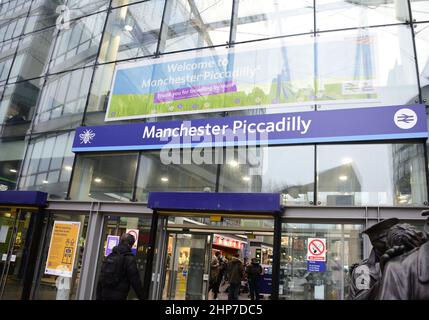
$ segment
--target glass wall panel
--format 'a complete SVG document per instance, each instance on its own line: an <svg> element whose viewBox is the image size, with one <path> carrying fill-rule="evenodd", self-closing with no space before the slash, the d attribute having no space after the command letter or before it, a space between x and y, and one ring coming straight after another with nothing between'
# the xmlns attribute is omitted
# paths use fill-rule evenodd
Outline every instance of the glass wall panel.
<svg viewBox="0 0 429 320"><path fill-rule="evenodd" d="M30 7L31 3L31 1L18 0L11 0L7 1L2 1L0 5L0 16L14 15L21 14L24 12L28 12L28 8Z"/></svg>
<svg viewBox="0 0 429 320"><path fill-rule="evenodd" d="M70 22L70 28L61 30L57 39L49 69L49 73L55 73L71 69L94 64L97 56L102 32L106 17L106 12L92 15L81 19L75 20Z"/></svg>
<svg viewBox="0 0 429 320"><path fill-rule="evenodd" d="M355 0L351 1L343 0L316 0L316 30L329 30L350 28L399 23L409 21L409 12L407 0L379 0L371 1Z"/></svg>
<svg viewBox="0 0 429 320"><path fill-rule="evenodd" d="M33 78L40 77L46 73L50 57L53 44L55 40L56 32L55 26L41 31L24 36L23 36L20 41L17 54L15 59L13 65L9 81L9 83Z"/></svg>
<svg viewBox="0 0 429 320"><path fill-rule="evenodd" d="M67 0L33 0L29 15L26 22L25 31L26 34L56 25L57 25L61 28L66 26L64 19L61 17L67 18L67 17L62 10Z"/></svg>
<svg viewBox="0 0 429 320"><path fill-rule="evenodd" d="M85 116L85 125L98 125L104 123L106 108L107 110L107 103L108 97L112 83L114 70L115 68L115 63L109 63L111 64L97 65L94 72L95 72L93 80L91 87L90 94Z"/></svg>
<svg viewBox="0 0 429 320"><path fill-rule="evenodd" d="M224 161L221 167L220 180L220 184L219 188L221 192L254 192L283 193L285 204L308 204L313 203L314 189L314 146L289 146L287 147L266 147L260 148L250 147L229 148L223 149L224 153Z"/></svg>
<svg viewBox="0 0 429 320"><path fill-rule="evenodd" d="M0 104L0 136L21 136L25 135L30 126L35 106L40 92L43 79L37 79L29 81L25 81L6 86L3 98Z"/></svg>
<svg viewBox="0 0 429 320"><path fill-rule="evenodd" d="M83 200L120 201L128 201L132 198L134 181L136 173L138 153L116 154L104 154L81 154L77 159L75 166L70 196L74 200Z"/></svg>
<svg viewBox="0 0 429 320"><path fill-rule="evenodd" d="M194 48L225 44L229 41L230 31L230 24L232 8L232 0L176 0L174 1L167 1L167 7L165 12L163 32L161 39L160 52L168 52Z"/></svg>
<svg viewBox="0 0 429 320"><path fill-rule="evenodd" d="M34 123L33 132L50 131L61 129L67 129L74 128L80 125L82 120L82 116L87 98L93 68L85 68L76 70L72 72L62 73L58 75L48 77L42 92Z"/></svg>
<svg viewBox="0 0 429 320"><path fill-rule="evenodd" d="M71 150L74 137L74 132L63 133L63 134L43 136L31 140L28 147L24 164L22 170L19 186L19 190L30 190L47 192L50 199L65 199L71 174L74 156Z"/></svg>
<svg viewBox="0 0 429 320"><path fill-rule="evenodd" d="M143 56L151 55L155 53L158 41L159 33L164 5L165 0L156 0L123 7L112 10L109 15L100 53L99 62L106 62Z"/></svg>
<svg viewBox="0 0 429 320"><path fill-rule="evenodd" d="M427 202L424 153L424 144L405 143L397 144L337 145L325 145L317 146L318 203L324 205L338 205L342 206L353 205L413 205L420 206Z"/></svg>
<svg viewBox="0 0 429 320"><path fill-rule="evenodd" d="M31 1L3 1L4 3L0 5L0 41L5 41L14 38L19 37L23 33L26 19L31 3Z"/></svg>
<svg viewBox="0 0 429 320"><path fill-rule="evenodd" d="M167 153L157 151L149 152L145 152L141 153L137 184L137 196L138 201L147 201L148 192L155 191L166 191L215 192L217 166L214 163L215 152L211 148L203 149L185 150L181 151L178 149L171 150Z"/></svg>
<svg viewBox="0 0 429 320"><path fill-rule="evenodd" d="M326 33L322 33L316 38L317 54L315 65L315 76L317 88L317 97L322 109L333 108L394 105L415 103L418 95L418 87L411 30L408 26L397 26L383 27Z"/></svg>
<svg viewBox="0 0 429 320"><path fill-rule="evenodd" d="M69 14L71 19L73 19L91 14L97 12L103 11L107 9L109 5L110 0L67 0L66 6L69 10Z"/></svg>
<svg viewBox="0 0 429 320"><path fill-rule="evenodd" d="M122 6L130 4L137 2L141 2L143 0L112 0L111 6L114 7Z"/></svg>
<svg viewBox="0 0 429 320"><path fill-rule="evenodd" d="M84 249L88 224L88 215L74 215L59 213L55 213L50 215L47 228L47 234L43 246L41 258L41 264L39 267L39 273L33 299L38 300L75 300L76 298L77 289L79 285L82 263ZM50 244L53 228L55 221L62 222L80 222L77 247L74 253L74 264L72 272L72 277L66 277L53 275L45 273Z"/></svg>
<svg viewBox="0 0 429 320"><path fill-rule="evenodd" d="M363 257L363 249L361 232L363 228L362 224L338 224L288 223L282 223L282 232L280 256L279 300L344 300L348 299L349 283L348 271L353 264L361 261ZM326 260L324 272L314 272L308 271L307 253L307 249L309 238L322 238L326 240Z"/></svg>
<svg viewBox="0 0 429 320"><path fill-rule="evenodd" d="M14 190L15 188L22 160L24 155L25 147L25 143L23 140L9 141L4 141L0 140L0 191L10 190Z"/></svg>
<svg viewBox="0 0 429 320"><path fill-rule="evenodd" d="M410 0L411 4L412 14L412 18L417 21L428 21L429 19L429 1L427 0Z"/></svg>
<svg viewBox="0 0 429 320"><path fill-rule="evenodd" d="M0 43L0 86L5 84L9 75L10 70L12 66L13 60L19 40L17 39L15 40L11 40L3 42Z"/></svg>
<svg viewBox="0 0 429 320"><path fill-rule="evenodd" d="M421 24L416 24L415 32L416 38L415 36L416 45L417 57L420 76L420 82L422 93L423 98L425 103L428 104L429 102L429 23L423 23Z"/></svg>
<svg viewBox="0 0 429 320"><path fill-rule="evenodd" d="M237 42L286 35L304 33L308 33L314 30L313 1L303 0L288 1L266 0L262 3L257 0L238 0L238 9L237 28L235 38Z"/></svg>

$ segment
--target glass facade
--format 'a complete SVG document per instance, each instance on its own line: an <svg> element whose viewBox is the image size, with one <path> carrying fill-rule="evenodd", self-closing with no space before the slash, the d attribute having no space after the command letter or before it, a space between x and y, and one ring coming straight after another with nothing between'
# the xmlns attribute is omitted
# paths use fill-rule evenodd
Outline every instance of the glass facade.
<svg viewBox="0 0 429 320"><path fill-rule="evenodd" d="M257 71L266 83L260 90L249 89L246 95L251 107L236 111L219 111L119 121L115 124L296 112L417 104L429 104L429 1L405 0L382 1L336 0L257 1L252 0L10 0L0 2L0 190L27 190L48 192L50 201L67 202L118 202L125 205L146 203L150 191L174 191L254 193L281 193L285 207L325 211L331 208L388 207L419 210L428 204L428 143L422 139L373 141L366 143L337 142L238 148L190 149L165 154L161 151L140 151L100 152L75 154L71 150L76 128L83 125L111 125L105 119L115 68L124 64L153 62L160 58L214 56L228 47L232 52L255 52L247 57L250 66L269 61L266 69ZM365 227L362 221L334 221L318 224L307 222L292 223L285 220L282 225L280 299L347 299L347 283L344 277L350 265L362 257L362 237L357 234ZM334 250L329 253L328 273L324 279L304 273L300 251L308 234L326 237ZM96 256L101 261L107 235L120 235L127 227L140 229L144 245L139 250L142 275L145 271L146 251L150 225L150 217L120 216L103 216L103 238ZM39 299L54 299L57 294L52 278L38 273L35 297ZM52 221L63 220L88 222L85 214L65 215L51 215L45 236L49 239ZM186 220L212 227L221 226L206 218L191 217ZM356 93L341 86L345 78L353 86L369 90ZM76 298L80 269L73 283L69 298ZM40 263L45 263L47 245L44 241ZM227 107L227 101L219 99L217 108ZM316 219L320 213L315 211L305 218ZM22 216L22 223L27 229L29 218ZM238 70L237 62L229 64L230 70ZM80 248L84 248L85 228ZM174 234L174 244L182 237ZM251 88L252 80L245 84ZM75 267L80 268L79 258Z"/></svg>

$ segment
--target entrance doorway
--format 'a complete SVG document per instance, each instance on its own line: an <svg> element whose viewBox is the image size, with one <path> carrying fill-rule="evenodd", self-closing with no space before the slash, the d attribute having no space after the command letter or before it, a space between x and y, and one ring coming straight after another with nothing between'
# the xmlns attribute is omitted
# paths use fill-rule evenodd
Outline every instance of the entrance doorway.
<svg viewBox="0 0 429 320"><path fill-rule="evenodd" d="M252 258L256 259L262 270L258 284L261 299L269 299L272 291L273 240L274 232L274 220L269 217L253 217L226 215L216 219L204 214L186 215L161 215L159 221L154 263L153 283L151 293L151 299L176 300L227 300L229 283L227 268L229 262L236 259L232 256L237 255L243 267L238 300L250 300L249 280L245 271ZM216 261L220 262L216 266Z"/></svg>
<svg viewBox="0 0 429 320"><path fill-rule="evenodd" d="M0 295L0 299L9 300L18 300L22 298L24 286L25 276L27 271L31 244L34 221L32 218L33 214L29 211L16 208L0 208Z"/></svg>

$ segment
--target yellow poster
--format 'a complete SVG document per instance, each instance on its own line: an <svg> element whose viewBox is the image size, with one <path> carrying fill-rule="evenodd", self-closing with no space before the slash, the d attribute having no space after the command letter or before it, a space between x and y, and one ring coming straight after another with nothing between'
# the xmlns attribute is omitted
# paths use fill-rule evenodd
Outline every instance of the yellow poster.
<svg viewBox="0 0 429 320"><path fill-rule="evenodd" d="M45 270L45 274L48 274L66 277L72 277L74 261L75 259L78 240L80 226L80 222L59 221L55 221L54 224L50 243L47 261Z"/></svg>

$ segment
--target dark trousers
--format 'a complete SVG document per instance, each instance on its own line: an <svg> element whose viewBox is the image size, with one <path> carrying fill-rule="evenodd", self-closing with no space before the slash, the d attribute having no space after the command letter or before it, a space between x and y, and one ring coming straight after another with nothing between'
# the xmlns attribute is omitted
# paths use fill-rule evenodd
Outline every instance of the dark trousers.
<svg viewBox="0 0 429 320"><path fill-rule="evenodd" d="M219 292L220 283L219 279L218 279L211 281L209 285L209 292L211 289L214 295L214 299L216 299Z"/></svg>
<svg viewBox="0 0 429 320"><path fill-rule="evenodd" d="M254 279L250 280L249 278L248 285L249 283L249 288L251 300L259 300L259 281L256 279Z"/></svg>
<svg viewBox="0 0 429 320"><path fill-rule="evenodd" d="M228 291L228 300L238 300L240 287L240 283L230 283L230 285Z"/></svg>

